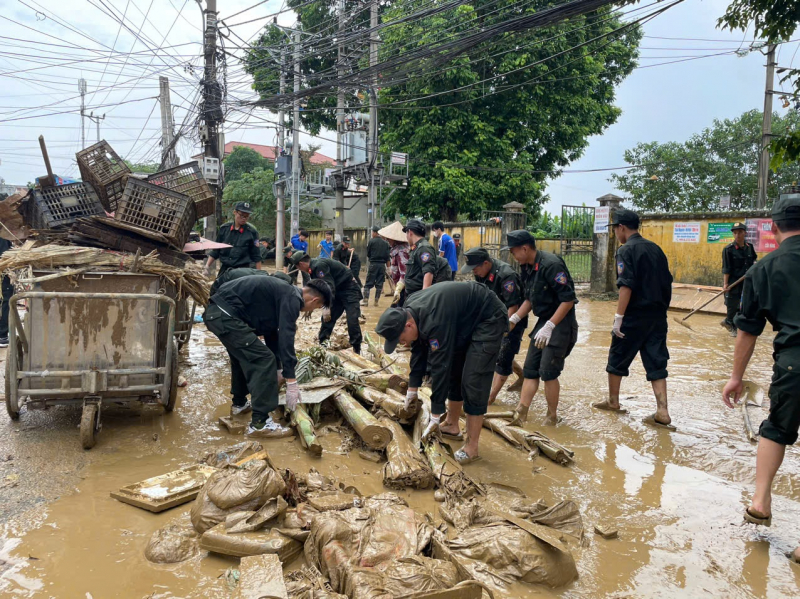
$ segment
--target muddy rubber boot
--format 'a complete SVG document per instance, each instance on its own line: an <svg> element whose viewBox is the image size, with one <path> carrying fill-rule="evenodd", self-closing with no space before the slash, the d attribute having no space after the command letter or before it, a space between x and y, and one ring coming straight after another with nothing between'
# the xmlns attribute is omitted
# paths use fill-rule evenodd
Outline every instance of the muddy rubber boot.
<svg viewBox="0 0 800 599"><path fill-rule="evenodd" d="M520 426L526 422L527 422L528 413L531 406L526 406L519 404L514 412L514 416L510 423L511 426Z"/></svg>
<svg viewBox="0 0 800 599"><path fill-rule="evenodd" d="M377 294L374 299L374 301L373 305L376 307L380 306L379 305L379 297Z"/></svg>
<svg viewBox="0 0 800 599"><path fill-rule="evenodd" d="M365 286L363 289L362 295L363 293L363 298L360 303L361 306L365 306L365 307L369 305L369 291Z"/></svg>

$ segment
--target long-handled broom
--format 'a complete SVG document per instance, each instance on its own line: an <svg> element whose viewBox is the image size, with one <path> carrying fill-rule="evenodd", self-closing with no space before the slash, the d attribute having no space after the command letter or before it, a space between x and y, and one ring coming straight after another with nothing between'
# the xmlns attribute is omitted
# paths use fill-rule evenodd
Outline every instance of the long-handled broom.
<svg viewBox="0 0 800 599"><path fill-rule="evenodd" d="M691 326L685 322L689 318L696 313L701 310L723 294L725 293L724 288L723 290L713 296L713 297L697 308L693 310L686 316L682 319L679 319L677 316L673 317L675 321L691 330ZM742 283L745 277L743 276L735 282L729 286L728 291L733 288Z"/></svg>

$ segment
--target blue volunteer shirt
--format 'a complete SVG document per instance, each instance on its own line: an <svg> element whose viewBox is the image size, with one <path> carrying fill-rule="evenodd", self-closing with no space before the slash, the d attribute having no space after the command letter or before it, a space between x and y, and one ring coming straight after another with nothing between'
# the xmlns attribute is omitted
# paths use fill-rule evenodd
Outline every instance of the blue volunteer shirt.
<svg viewBox="0 0 800 599"><path fill-rule="evenodd" d="M322 258L332 258L333 248L334 248L333 243L325 240L322 240L319 245L320 249L321 247L320 256Z"/></svg>
<svg viewBox="0 0 800 599"><path fill-rule="evenodd" d="M452 271L458 271L458 262L455 244L451 236L445 233L443 233L440 239L439 247L439 251L443 253L444 257L448 262Z"/></svg>
<svg viewBox="0 0 800 599"><path fill-rule="evenodd" d="M308 243L300 240L299 235L294 235L291 239L291 244L296 250L301 251L308 253Z"/></svg>

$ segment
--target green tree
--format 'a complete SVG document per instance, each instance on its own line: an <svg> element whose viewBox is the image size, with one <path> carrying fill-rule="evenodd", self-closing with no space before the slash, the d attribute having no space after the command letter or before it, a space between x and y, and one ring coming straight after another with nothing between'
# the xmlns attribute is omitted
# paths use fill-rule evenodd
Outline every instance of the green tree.
<svg viewBox="0 0 800 599"><path fill-rule="evenodd" d="M483 209L496 209L513 199L535 209L541 202L549 171L556 170L581 156L591 135L599 134L616 121L621 111L613 105L616 87L634 68L641 32L634 26L616 32L622 25L609 9L602 9L548 28L501 35L442 65L435 63L397 85L383 84L379 96L381 149L409 153L412 177L407 189L394 195L385 210L452 221L459 213L477 219ZM426 0L402 0L381 4L382 21L398 23L381 31L381 61L473 32L479 24L487 25L552 6L548 0L536 0L521 7L515 0L475 0L431 17L401 20L431 4ZM336 67L335 46L330 43L331 23L335 23L334 0L310 3L294 0L288 3L299 11L305 30L324 34L304 42L304 87L324 81ZM245 66L254 78L254 87L265 99L277 93L278 72L266 47L281 44L283 33L270 26L253 46ZM301 118L304 126L314 135L322 128L335 129L334 94L310 98ZM369 98L368 90L347 89L347 105L356 108ZM369 16L355 0L347 0L346 10L356 24Z"/></svg>
<svg viewBox="0 0 800 599"><path fill-rule="evenodd" d="M236 146L228 156L224 158L225 176L226 185L239 180L247 173L254 173L257 169L270 170L273 164L253 149L242 146Z"/></svg>
<svg viewBox="0 0 800 599"><path fill-rule="evenodd" d="M159 163L134 163L128 160L124 160L125 164L130 168L132 172L136 173L151 174L155 173L159 171Z"/></svg>
<svg viewBox="0 0 800 599"><path fill-rule="evenodd" d="M731 195L731 209L753 208L757 189L757 175L763 113L753 109L734 119L715 120L712 126L693 136L686 142L641 143L623 153L625 161L636 166L621 174L612 174L609 180L630 197L635 207L645 211L673 212L686 211L704 211L716 209L721 195ZM777 170L770 180L767 197L776 198L780 190L800 177L800 167L788 164ZM778 136L795 129L800 123L800 116L793 112L783 117L773 114L773 130Z"/></svg>

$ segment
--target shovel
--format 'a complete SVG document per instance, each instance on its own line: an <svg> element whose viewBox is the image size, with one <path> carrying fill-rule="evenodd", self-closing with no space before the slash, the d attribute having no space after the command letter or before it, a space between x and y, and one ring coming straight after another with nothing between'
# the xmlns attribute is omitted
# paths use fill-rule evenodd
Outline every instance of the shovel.
<svg viewBox="0 0 800 599"><path fill-rule="evenodd" d="M716 294L714 296L697 308L693 310L686 316L682 320L677 317L672 317L675 321L691 330L690 324L685 323L686 320L699 311L711 303L716 299L725 293L724 289ZM735 282L729 286L728 291L733 288L740 284L744 280L745 276L743 276Z"/></svg>
<svg viewBox="0 0 800 599"><path fill-rule="evenodd" d="M39 184L42 188L55 186L56 182L51 166L44 138L41 134L39 137L39 143L47 172L47 177L39 177Z"/></svg>

